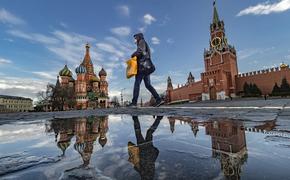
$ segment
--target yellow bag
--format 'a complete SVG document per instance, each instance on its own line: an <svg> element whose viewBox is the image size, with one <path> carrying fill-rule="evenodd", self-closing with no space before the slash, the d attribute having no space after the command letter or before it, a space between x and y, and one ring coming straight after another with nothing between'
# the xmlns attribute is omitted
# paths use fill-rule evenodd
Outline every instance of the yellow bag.
<svg viewBox="0 0 290 180"><path fill-rule="evenodd" d="M139 147L134 144L135 143L129 142L128 143L128 153L129 157L128 161L133 164L133 165L139 169L140 167L140 152Z"/></svg>
<svg viewBox="0 0 290 180"><path fill-rule="evenodd" d="M137 68L138 70L137 65L137 58L135 55L134 57L130 59L125 63L127 63L127 67L126 74L128 79L136 75L137 75Z"/></svg>

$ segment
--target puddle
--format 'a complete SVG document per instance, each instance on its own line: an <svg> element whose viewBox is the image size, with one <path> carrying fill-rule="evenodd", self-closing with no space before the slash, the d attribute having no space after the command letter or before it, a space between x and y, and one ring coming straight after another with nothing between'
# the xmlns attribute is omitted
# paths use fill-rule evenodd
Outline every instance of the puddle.
<svg viewBox="0 0 290 180"><path fill-rule="evenodd" d="M144 116L134 117L126 115L110 116L64 119L57 119L46 121L39 121L27 123L1 124L0 129L0 179L127 179L232 179L289 179L290 151L290 138L288 134L281 134L270 131L275 127L275 122L258 123L226 119L214 119L206 120L183 117L164 117Z"/></svg>

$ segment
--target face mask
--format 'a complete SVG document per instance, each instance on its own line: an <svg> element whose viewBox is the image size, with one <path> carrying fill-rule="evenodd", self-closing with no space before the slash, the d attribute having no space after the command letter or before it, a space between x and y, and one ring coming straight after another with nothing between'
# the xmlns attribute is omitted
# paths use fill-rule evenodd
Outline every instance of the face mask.
<svg viewBox="0 0 290 180"><path fill-rule="evenodd" d="M137 44L137 39L134 39L134 43Z"/></svg>

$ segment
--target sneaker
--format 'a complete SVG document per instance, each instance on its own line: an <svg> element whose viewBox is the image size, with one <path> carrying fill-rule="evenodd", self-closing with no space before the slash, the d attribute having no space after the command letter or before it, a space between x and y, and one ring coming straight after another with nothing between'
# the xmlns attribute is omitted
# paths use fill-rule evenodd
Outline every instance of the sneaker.
<svg viewBox="0 0 290 180"><path fill-rule="evenodd" d="M159 100L155 103L154 107L159 107L165 103L163 100Z"/></svg>
<svg viewBox="0 0 290 180"><path fill-rule="evenodd" d="M126 107L133 108L137 108L137 105L133 103L131 103Z"/></svg>

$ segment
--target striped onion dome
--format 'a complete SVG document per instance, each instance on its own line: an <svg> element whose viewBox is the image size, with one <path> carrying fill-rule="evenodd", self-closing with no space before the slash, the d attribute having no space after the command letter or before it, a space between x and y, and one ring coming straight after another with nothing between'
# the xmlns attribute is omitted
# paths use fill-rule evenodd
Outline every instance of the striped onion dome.
<svg viewBox="0 0 290 180"><path fill-rule="evenodd" d="M86 73L86 69L82 64L78 66L75 70L76 73L78 74L82 74Z"/></svg>
<svg viewBox="0 0 290 180"><path fill-rule="evenodd" d="M60 76L65 76L72 77L72 73L67 66L66 64L64 67L59 73Z"/></svg>
<svg viewBox="0 0 290 180"><path fill-rule="evenodd" d="M58 142L57 145L62 151L64 153L67 148L69 147L70 143L70 141L66 141L64 142Z"/></svg>
<svg viewBox="0 0 290 180"><path fill-rule="evenodd" d="M85 143L75 143L74 145L74 149L80 153L84 153L83 152L85 148Z"/></svg>

